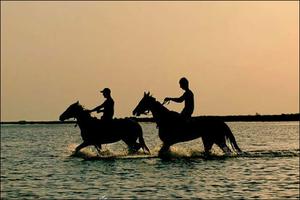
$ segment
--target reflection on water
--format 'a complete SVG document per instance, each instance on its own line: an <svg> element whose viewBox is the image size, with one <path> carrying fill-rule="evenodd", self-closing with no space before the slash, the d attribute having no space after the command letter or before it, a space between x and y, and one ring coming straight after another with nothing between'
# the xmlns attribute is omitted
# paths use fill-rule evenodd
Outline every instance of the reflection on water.
<svg viewBox="0 0 300 200"><path fill-rule="evenodd" d="M232 122L228 124L232 130L240 147L248 153L242 155L224 156L219 148L214 146L213 156L208 157L203 154L203 147L201 139L174 145L168 159L161 159L156 156L161 144L157 134L157 130L154 124L148 123L142 123L146 143L153 154L145 155L141 153L137 155L127 155L126 145L121 142L105 145L101 155L97 155L96 150L92 147L85 148L78 155L72 155L74 149L81 141L79 130L72 125L1 125L1 198L54 198L65 199L138 198L154 199L161 198L198 198L209 199L222 198L239 199L243 198L276 199L299 199L299 122L249 123L242 123Z"/></svg>

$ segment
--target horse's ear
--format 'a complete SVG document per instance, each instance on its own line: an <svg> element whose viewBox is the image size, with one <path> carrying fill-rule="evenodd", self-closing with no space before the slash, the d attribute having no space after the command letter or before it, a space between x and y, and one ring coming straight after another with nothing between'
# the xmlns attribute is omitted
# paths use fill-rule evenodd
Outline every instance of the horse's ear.
<svg viewBox="0 0 300 200"><path fill-rule="evenodd" d="M146 96L150 96L150 92L149 91L146 95Z"/></svg>

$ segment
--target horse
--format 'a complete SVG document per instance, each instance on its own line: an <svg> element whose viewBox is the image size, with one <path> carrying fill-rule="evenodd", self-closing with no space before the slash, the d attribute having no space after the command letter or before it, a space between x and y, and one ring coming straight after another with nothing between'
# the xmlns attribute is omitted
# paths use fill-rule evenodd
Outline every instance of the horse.
<svg viewBox="0 0 300 200"><path fill-rule="evenodd" d="M78 101L72 104L60 115L59 120L62 121L67 120L65 119L75 118L79 127L81 131L81 135L83 142L75 148L75 154L83 148L93 144L97 150L100 155L101 151L101 144L105 144L112 143L122 140L126 143L130 152L137 152L141 147L145 153L150 153L150 151L146 145L143 136L143 132L141 127L138 122L128 118L123 119L101 120L91 116L89 111L83 108ZM137 139L139 139L139 143L136 143Z"/></svg>
<svg viewBox="0 0 300 200"><path fill-rule="evenodd" d="M165 107L153 97L149 93L144 93L143 97L133 111L133 115L138 116L142 114L146 114L150 111L151 112L159 130L158 133L161 140L163 143L158 155L162 156L169 151L170 146L177 143L193 140L197 138L202 137L202 141L204 146L205 154L209 156L213 144L218 145L223 151L227 156L233 153L227 145L225 140L229 140L230 143L233 149L236 153L243 153L237 144L234 136L227 124L221 120L211 119L192 118L188 119L181 117L179 113L169 110Z"/></svg>

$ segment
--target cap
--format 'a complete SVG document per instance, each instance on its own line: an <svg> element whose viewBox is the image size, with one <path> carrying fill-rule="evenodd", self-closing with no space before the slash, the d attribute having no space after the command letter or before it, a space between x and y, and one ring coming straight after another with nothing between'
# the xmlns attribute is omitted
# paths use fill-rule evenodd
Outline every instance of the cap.
<svg viewBox="0 0 300 200"><path fill-rule="evenodd" d="M109 88L104 88L101 92L102 93L109 93L110 95L111 91Z"/></svg>

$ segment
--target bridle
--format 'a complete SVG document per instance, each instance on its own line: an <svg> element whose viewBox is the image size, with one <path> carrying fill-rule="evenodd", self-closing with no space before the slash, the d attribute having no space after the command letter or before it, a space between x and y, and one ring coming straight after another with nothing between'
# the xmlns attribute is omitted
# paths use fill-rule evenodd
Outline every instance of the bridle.
<svg viewBox="0 0 300 200"><path fill-rule="evenodd" d="M142 113L140 114L147 115L150 113L150 110L147 110ZM171 102L169 101L163 101L165 102L161 103L163 106L166 105L167 105Z"/></svg>

